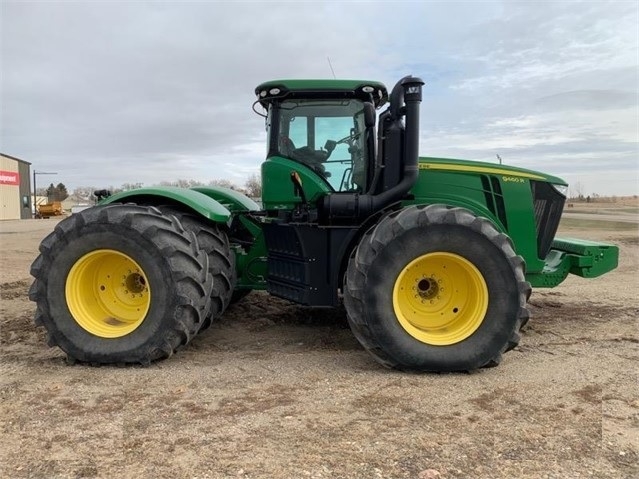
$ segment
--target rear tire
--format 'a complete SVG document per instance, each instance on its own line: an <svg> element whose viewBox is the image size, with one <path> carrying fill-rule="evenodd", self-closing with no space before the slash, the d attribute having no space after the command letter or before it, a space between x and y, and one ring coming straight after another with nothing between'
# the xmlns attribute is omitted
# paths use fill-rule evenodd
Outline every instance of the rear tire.
<svg viewBox="0 0 639 479"><path fill-rule="evenodd" d="M36 278L29 292L29 298L37 303L35 322L48 330L50 346L59 346L71 359L92 363L148 363L171 355L194 337L209 312L212 281L208 268L208 256L199 247L194 234L184 229L176 218L163 215L157 208L133 205L109 205L90 208L63 220L40 244L40 254L31 267L31 274Z"/></svg>
<svg viewBox="0 0 639 479"><path fill-rule="evenodd" d="M206 223L194 215L175 210L165 205L158 208L168 215L174 215L185 229L194 233L198 241L199 246L209 257L209 271L213 278L213 287L211 293L211 309L202 323L200 331L208 329L216 319L222 315L232 300L235 272L235 267L227 235L215 222Z"/></svg>
<svg viewBox="0 0 639 479"><path fill-rule="evenodd" d="M523 259L515 253L510 239L496 229L489 220L477 217L468 210L440 205L411 206L385 217L363 237L350 259L346 275L344 300L351 328L359 341L379 362L387 366L405 370L428 371L465 371L498 365L504 352L518 345L520 325L528 318L526 299L530 286L525 280Z"/></svg>

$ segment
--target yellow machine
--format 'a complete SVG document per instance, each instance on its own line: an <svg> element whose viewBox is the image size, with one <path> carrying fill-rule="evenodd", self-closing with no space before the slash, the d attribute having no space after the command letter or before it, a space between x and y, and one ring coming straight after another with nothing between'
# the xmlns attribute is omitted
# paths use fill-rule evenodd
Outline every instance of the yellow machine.
<svg viewBox="0 0 639 479"><path fill-rule="evenodd" d="M62 215L63 211L61 202L57 201L46 203L47 204L38 205L37 209L38 211L38 217L43 218L49 218L49 217Z"/></svg>

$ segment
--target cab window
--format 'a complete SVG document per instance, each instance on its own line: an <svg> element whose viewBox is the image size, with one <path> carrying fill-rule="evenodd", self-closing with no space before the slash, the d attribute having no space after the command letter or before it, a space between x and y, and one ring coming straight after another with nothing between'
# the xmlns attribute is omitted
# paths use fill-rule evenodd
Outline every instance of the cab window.
<svg viewBox="0 0 639 479"><path fill-rule="evenodd" d="M286 100L280 104L276 111L279 116L276 154L303 163L325 179L335 191L365 191L366 185L368 154L366 150L365 129L363 114L363 103L358 100Z"/></svg>

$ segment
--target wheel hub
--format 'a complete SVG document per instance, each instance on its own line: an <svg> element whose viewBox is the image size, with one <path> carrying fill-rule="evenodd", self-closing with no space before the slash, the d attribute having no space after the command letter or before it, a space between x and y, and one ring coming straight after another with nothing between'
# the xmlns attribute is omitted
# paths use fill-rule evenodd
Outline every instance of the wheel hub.
<svg viewBox="0 0 639 479"><path fill-rule="evenodd" d="M433 277L429 278L425 278L416 280L416 285L415 289L418 295L422 298L422 302L426 300L430 300L437 297L439 290L439 286L437 280Z"/></svg>
<svg viewBox="0 0 639 479"><path fill-rule="evenodd" d="M122 284L127 290L127 292L136 293L141 293L145 290L146 284L146 280L141 274L137 272L133 272L128 275L125 280Z"/></svg>
<svg viewBox="0 0 639 479"><path fill-rule="evenodd" d="M117 338L131 333L141 325L150 307L151 294L147 279L141 267L128 255L114 250L101 249L89 253L78 259L68 273L65 289L67 305L72 316L81 327L90 333L102 338Z"/></svg>
<svg viewBox="0 0 639 479"><path fill-rule="evenodd" d="M480 326L486 313L488 305L488 292L486 283L480 271L468 260L457 254L442 252L424 254L410 262L399 274L393 290L393 305L396 316L401 326L413 337L425 343L435 345L448 345L460 342L472 335Z"/></svg>

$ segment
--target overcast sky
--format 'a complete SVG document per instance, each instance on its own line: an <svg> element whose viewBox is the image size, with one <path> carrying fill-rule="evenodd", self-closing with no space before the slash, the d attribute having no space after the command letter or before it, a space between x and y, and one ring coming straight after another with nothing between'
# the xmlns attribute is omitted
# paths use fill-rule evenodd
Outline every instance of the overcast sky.
<svg viewBox="0 0 639 479"><path fill-rule="evenodd" d="M56 177L39 177L39 182L63 182L71 189L80 185L117 186L129 181L150 185L177 178L202 180L227 179L241 186L252 172L257 174L265 153L264 120L251 112L255 85L276 78L332 78L328 56L338 78L359 78L383 81L389 89L405 74L421 76L426 82L421 112L420 155L495 161L498 153L505 163L544 171L581 185L584 194L638 194L639 116L638 98L639 2L364 2L269 3L265 2L11 2L1 1L0 151L33 163L35 170L58 172Z"/></svg>

